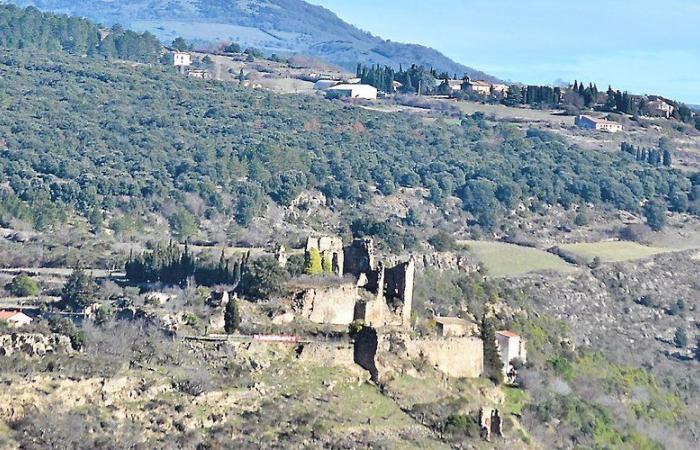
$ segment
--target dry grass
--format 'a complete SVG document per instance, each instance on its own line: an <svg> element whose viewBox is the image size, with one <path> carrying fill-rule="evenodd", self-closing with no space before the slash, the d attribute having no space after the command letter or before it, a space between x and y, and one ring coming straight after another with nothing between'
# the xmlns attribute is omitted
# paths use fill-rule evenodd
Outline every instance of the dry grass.
<svg viewBox="0 0 700 450"><path fill-rule="evenodd" d="M469 247L469 251L476 256L492 276L496 277L517 276L533 272L544 271L555 271L565 273L574 271L575 267L556 256L542 250L504 243L479 241L462 241Z"/></svg>
<svg viewBox="0 0 700 450"><path fill-rule="evenodd" d="M649 247L637 243L624 241L609 241L605 242L570 244L560 246L565 250L592 261L596 256L603 262L618 262L642 259L662 253L671 251L670 249L655 247Z"/></svg>

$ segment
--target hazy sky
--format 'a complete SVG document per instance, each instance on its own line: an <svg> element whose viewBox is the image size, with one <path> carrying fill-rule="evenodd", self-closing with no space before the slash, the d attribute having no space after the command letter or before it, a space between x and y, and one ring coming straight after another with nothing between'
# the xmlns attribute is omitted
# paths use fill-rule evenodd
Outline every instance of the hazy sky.
<svg viewBox="0 0 700 450"><path fill-rule="evenodd" d="M700 104L700 0L444 0L438 1L410 0L308 0L332 10L345 20L376 35L396 41L417 43L436 48L457 61L505 79L531 83L552 83L558 80L572 81L576 79L596 82L601 89L607 89L607 84L636 93L656 93L690 103Z"/></svg>

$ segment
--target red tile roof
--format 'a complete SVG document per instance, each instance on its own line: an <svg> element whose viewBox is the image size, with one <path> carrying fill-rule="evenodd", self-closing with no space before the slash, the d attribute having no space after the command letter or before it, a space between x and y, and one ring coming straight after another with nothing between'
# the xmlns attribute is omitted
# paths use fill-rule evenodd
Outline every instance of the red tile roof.
<svg viewBox="0 0 700 450"><path fill-rule="evenodd" d="M6 311L2 310L4 311L0 311L0 320L7 320L13 317L18 314L19 314L19 312L13 311Z"/></svg>
<svg viewBox="0 0 700 450"><path fill-rule="evenodd" d="M520 337L519 335L511 331L497 331L497 334L507 337L511 338L516 337Z"/></svg>

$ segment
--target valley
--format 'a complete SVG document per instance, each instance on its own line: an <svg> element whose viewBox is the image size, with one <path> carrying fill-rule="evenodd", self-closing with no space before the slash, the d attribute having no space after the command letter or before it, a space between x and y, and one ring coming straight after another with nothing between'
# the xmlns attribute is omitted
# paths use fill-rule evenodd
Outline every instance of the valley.
<svg viewBox="0 0 700 450"><path fill-rule="evenodd" d="M560 106L508 102L509 96L549 90L534 86L500 86L488 77L452 79L411 63L391 78L373 79L356 55L351 66L318 60L328 52L283 57L248 48L165 48L147 34L101 28L91 22L0 6L0 23L25 25L0 27L0 384L0 447L12 449L69 448L143 449L304 448L564 448L695 449L700 437L700 341L698 265L700 261L700 131L686 118L631 114L606 103L616 95L562 87ZM161 28L168 41L198 16L192 35L224 33L261 42L286 36L255 25L259 17L280 17L272 6L284 4L297 22L308 14L344 29L348 39L377 40L300 1L236 2L236 10L223 10L211 2L175 2L169 10L150 2L96 2L89 10L107 24L136 13L137 30ZM39 7L77 13L87 7L66 1L41 1ZM293 23L274 30L294 29L310 40L315 23ZM366 98L343 97L368 81L392 89L364 89ZM218 14L233 28L215 27L209 19ZM611 130L585 128L583 115Z"/></svg>

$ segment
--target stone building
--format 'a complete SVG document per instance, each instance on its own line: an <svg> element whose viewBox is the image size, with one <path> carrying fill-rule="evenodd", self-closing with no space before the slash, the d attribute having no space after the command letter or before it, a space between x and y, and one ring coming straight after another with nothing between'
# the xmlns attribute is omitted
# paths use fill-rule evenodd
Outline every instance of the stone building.
<svg viewBox="0 0 700 450"><path fill-rule="evenodd" d="M455 317L435 317L435 321L437 325L437 335L443 337L461 337L469 335L477 328L476 325L463 319Z"/></svg>
<svg viewBox="0 0 700 450"><path fill-rule="evenodd" d="M406 328L410 327L415 269L415 263L412 259L407 262L388 268L378 261L374 253L373 241L369 239L357 239L349 246L343 248L340 238L308 238L306 250L317 249L323 258L331 258L333 271L336 275L345 277L341 280L319 282L318 285L302 286L295 296L295 309L312 322L339 325L348 325L354 321L361 321L370 326L377 327L388 326Z"/></svg>
<svg viewBox="0 0 700 450"><path fill-rule="evenodd" d="M646 113L651 116L658 117L665 117L666 119L670 118L673 113L675 109L672 105L660 99L650 101L646 105Z"/></svg>
<svg viewBox="0 0 700 450"><path fill-rule="evenodd" d="M342 239L338 237L329 237L325 236L320 238L308 237L305 250L307 252L314 248L319 251L321 258L331 261L332 272L336 275L341 276L344 274L344 251Z"/></svg>

